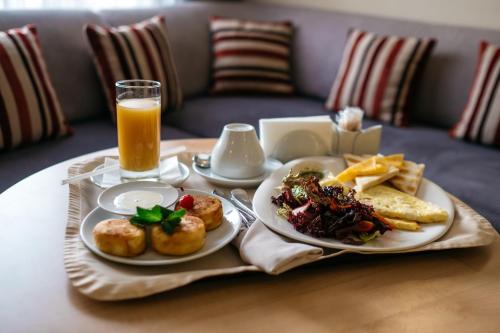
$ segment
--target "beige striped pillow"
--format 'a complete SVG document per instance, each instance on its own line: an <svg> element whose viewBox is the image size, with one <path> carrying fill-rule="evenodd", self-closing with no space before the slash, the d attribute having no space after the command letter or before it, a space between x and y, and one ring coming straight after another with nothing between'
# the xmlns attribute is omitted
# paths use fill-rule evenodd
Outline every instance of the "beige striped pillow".
<svg viewBox="0 0 500 333"><path fill-rule="evenodd" d="M326 109L338 111L348 106L354 106L362 108L368 117L390 123L399 126L407 126L408 116L407 104L417 73L422 70L422 66L432 50L436 40L428 38L403 37L395 36L380 36L376 34L358 30L354 30L350 32L344 51L343 58L339 70L326 104Z"/></svg>
<svg viewBox="0 0 500 333"><path fill-rule="evenodd" d="M467 103L462 113L460 120L450 132L450 136L473 142L497 146L500 147L500 46L492 44L486 41L481 41L479 48L479 57L477 63L475 77L471 86Z"/></svg>
<svg viewBox="0 0 500 333"><path fill-rule="evenodd" d="M210 24L213 62L212 71L212 94L235 94L244 93L273 94L292 94L294 90L291 74L291 45L293 30L291 22L270 22L241 20L229 18L211 17Z"/></svg>
<svg viewBox="0 0 500 333"><path fill-rule="evenodd" d="M11 29L5 32L0 31L0 150L5 150L32 143L45 139L63 136L72 132L61 109L60 104L50 79L39 42L35 25L28 25L21 28Z"/></svg>
<svg viewBox="0 0 500 333"><path fill-rule="evenodd" d="M162 111L179 109L182 102L182 93L169 42L165 18L161 16L157 16L136 24L113 27L106 27L91 25L85 26L84 30L94 55L94 61L107 97L109 109L115 119L115 81L130 79L142 79L159 81L162 86Z"/></svg>

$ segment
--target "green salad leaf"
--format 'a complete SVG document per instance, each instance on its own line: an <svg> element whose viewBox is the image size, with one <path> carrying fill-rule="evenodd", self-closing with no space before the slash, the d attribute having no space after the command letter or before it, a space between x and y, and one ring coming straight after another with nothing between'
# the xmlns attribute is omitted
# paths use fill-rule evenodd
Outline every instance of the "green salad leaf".
<svg viewBox="0 0 500 333"><path fill-rule="evenodd" d="M377 231L370 233L361 233L359 236L360 239L365 243L378 237L382 235L380 233L377 229Z"/></svg>
<svg viewBox="0 0 500 333"><path fill-rule="evenodd" d="M293 197L300 203L305 203L308 199L307 194L304 188L301 186L295 185L297 186L293 186L291 190L292 192Z"/></svg>

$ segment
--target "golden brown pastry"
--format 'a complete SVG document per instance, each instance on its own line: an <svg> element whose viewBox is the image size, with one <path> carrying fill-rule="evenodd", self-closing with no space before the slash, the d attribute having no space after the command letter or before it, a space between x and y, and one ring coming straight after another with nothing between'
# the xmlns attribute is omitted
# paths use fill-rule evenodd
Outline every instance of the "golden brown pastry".
<svg viewBox="0 0 500 333"><path fill-rule="evenodd" d="M192 208L187 210L187 215L195 216L201 218L205 224L206 231L212 230L218 227L222 223L223 219L223 210L221 201L215 197L194 195L194 203ZM175 210L182 208L178 203Z"/></svg>
<svg viewBox="0 0 500 333"><path fill-rule="evenodd" d="M144 229L131 224L127 219L108 219L100 222L93 228L93 235L96 246L102 251L109 254L125 257L132 257L143 253L146 247L146 239Z"/></svg>
<svg viewBox="0 0 500 333"><path fill-rule="evenodd" d="M160 254L171 255L183 255L192 253L202 248L205 242L205 226L203 221L198 217L186 215L182 219L179 225L175 229L174 233L170 235L163 231L162 227L159 225L154 225L151 229L151 241L153 249Z"/></svg>

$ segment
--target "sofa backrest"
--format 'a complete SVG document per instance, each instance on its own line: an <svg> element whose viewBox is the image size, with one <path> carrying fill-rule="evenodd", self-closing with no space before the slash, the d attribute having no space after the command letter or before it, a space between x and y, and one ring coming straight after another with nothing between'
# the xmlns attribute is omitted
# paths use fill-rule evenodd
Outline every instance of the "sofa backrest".
<svg viewBox="0 0 500 333"><path fill-rule="evenodd" d="M101 12L102 18L113 25L129 23L157 14L166 14L174 54L185 95L199 94L207 91L209 82L210 65L208 17L213 15L266 20L292 20L296 28L293 53L293 61L295 80L299 93L325 100L338 71L348 31L353 28L364 29L382 34L392 34L404 36L433 37L437 39L437 44L423 72L413 100L411 119L443 127L450 127L458 120L467 100L468 91L474 75L480 40L485 39L493 43L500 44L500 31L494 30L421 23L400 20L294 7L247 3L189 3L153 10L143 10L134 12L113 10Z"/></svg>
<svg viewBox="0 0 500 333"><path fill-rule="evenodd" d="M188 97L206 93L209 85L210 67L210 37L208 29L208 18L213 15L264 20L292 20L296 27L293 60L295 80L299 93L325 100L328 94L339 67L347 34L350 28L359 28L383 34L395 34L405 36L434 37L439 41L423 73L412 107L412 119L448 128L457 121L463 109L474 73L480 39L484 39L500 45L500 31L429 24L343 13L291 7L250 3L219 3L197 2L151 9L125 10L105 10L95 13L88 11L0 11L0 31L32 22L38 26L43 49L56 90L61 100L64 110L72 121L83 119L107 112L104 98L87 45L82 35L82 28L85 23L116 25L133 23L158 14L166 16L172 48L184 95Z"/></svg>

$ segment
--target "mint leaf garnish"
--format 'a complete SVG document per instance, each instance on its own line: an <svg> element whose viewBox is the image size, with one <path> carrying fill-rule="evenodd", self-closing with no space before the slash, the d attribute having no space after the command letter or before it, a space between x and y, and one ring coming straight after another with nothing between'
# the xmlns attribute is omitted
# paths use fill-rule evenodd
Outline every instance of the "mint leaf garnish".
<svg viewBox="0 0 500 333"><path fill-rule="evenodd" d="M157 223L162 221L163 217L162 211L160 206L156 206L151 209L147 209L139 207L137 207L137 212L136 216L140 218L143 222L148 223Z"/></svg>
<svg viewBox="0 0 500 333"><path fill-rule="evenodd" d="M161 224L162 228L167 234L172 235L174 232L176 227L180 224L182 217L186 214L186 210L185 209L181 209L176 211L175 211L170 214L163 220Z"/></svg>
<svg viewBox="0 0 500 333"><path fill-rule="evenodd" d="M152 208L148 209L137 207L137 213L132 217L129 220L131 224L143 227L146 225L151 224L160 223L162 228L167 234L172 235L174 232L176 227L180 224L182 217L186 214L186 210L182 209L175 211L169 209L161 206L157 205Z"/></svg>
<svg viewBox="0 0 500 333"><path fill-rule="evenodd" d="M180 209L178 210L173 212L167 216L166 221L169 222L175 221L177 220L181 221L179 220L186 214L186 210L184 209Z"/></svg>
<svg viewBox="0 0 500 333"><path fill-rule="evenodd" d="M161 224L163 231L167 233L168 235L172 235L174 232L176 227L180 224L181 220L179 219L180 220L167 221L163 221Z"/></svg>

